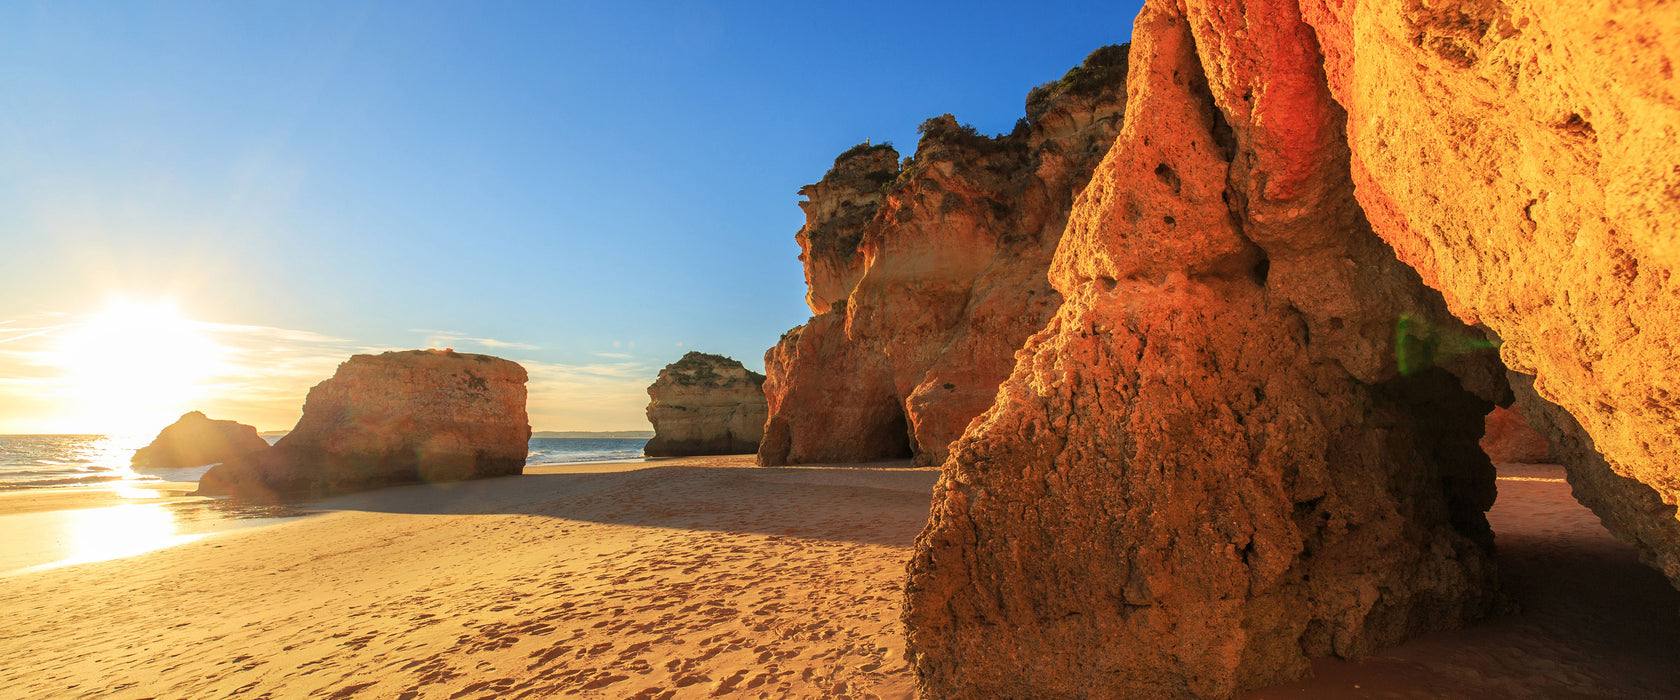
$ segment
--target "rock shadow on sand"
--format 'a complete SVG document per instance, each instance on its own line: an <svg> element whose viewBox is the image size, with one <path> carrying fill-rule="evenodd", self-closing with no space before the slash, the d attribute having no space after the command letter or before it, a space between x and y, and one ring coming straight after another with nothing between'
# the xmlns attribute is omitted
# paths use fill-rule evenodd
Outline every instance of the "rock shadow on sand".
<svg viewBox="0 0 1680 700"><path fill-rule="evenodd" d="M873 467L803 467L781 468L669 465L620 470L567 473L528 473L520 476L397 487L307 502L310 511L344 510L433 515L528 515L567 520L658 528L775 535L831 541L902 546L926 523L936 469L908 469L908 461L884 463Z"/></svg>

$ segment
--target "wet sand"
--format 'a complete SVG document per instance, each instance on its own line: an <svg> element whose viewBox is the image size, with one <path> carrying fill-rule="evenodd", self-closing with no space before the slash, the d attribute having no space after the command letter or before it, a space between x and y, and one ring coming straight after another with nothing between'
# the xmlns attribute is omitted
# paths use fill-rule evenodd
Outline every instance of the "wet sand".
<svg viewBox="0 0 1680 700"><path fill-rule="evenodd" d="M898 623L904 562L926 517L935 471L900 468L753 468L750 456L531 468L525 477L393 489L309 504L315 514L207 537L142 555L0 578L0 607L9 631L0 641L0 687L16 697L214 698L469 698L908 697L912 688ZM1547 468L1510 468L1505 474L1540 481L1503 480L1493 518L1510 587L1525 612L1462 630L1428 636L1361 662L1319 662L1317 679L1250 693L1252 698L1673 697L1680 686L1680 595L1609 537Z"/></svg>
<svg viewBox="0 0 1680 700"><path fill-rule="evenodd" d="M151 482L135 486L119 487L85 487L54 489L34 489L10 491L0 491L0 516L29 513L48 512L148 503L182 502L195 498L187 495L196 490L196 483L180 482Z"/></svg>

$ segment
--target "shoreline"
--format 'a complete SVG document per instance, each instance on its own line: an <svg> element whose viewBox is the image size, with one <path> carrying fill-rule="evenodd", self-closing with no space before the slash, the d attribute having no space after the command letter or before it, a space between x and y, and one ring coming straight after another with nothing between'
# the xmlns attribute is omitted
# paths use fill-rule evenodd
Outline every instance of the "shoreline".
<svg viewBox="0 0 1680 700"><path fill-rule="evenodd" d="M745 457L675 459L664 463L545 467L519 477L391 488L309 503L316 515L174 546L134 557L0 578L0 608L22 633L0 641L0 684L23 697L223 697L237 692L278 697L534 697L570 693L591 697L791 696L796 697L907 697L910 686L898 630L899 588L910 541L925 521L935 471L929 469L757 468Z"/></svg>
<svg viewBox="0 0 1680 700"><path fill-rule="evenodd" d="M50 512L133 504L150 504L188 501L206 498L191 495L197 488L196 482L151 481L141 482L123 481L96 485L33 488L0 491L0 516L29 513Z"/></svg>
<svg viewBox="0 0 1680 700"><path fill-rule="evenodd" d="M899 619L905 563L926 520L936 470L900 463L761 468L740 456L536 465L525 476L392 488L308 502L309 517L277 520L122 559L0 577L0 609L21 633L0 641L0 683L23 697L276 697L403 698L580 696L609 698L772 697L908 698L913 690ZM1680 630L1670 628L1680 597L1572 499L1557 467L1503 464L1493 520L1507 586L1523 612L1419 638L1359 661L1319 660L1313 678L1249 692L1243 698L1658 697L1680 686Z"/></svg>

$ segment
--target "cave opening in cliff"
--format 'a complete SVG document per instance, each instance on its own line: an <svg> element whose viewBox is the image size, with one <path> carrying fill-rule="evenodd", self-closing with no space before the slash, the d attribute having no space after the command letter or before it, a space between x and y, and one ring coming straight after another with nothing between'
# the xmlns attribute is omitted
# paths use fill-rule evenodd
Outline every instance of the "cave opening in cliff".
<svg viewBox="0 0 1680 700"><path fill-rule="evenodd" d="M892 401L893 411L889 418L888 429L883 432L889 442L883 446L883 452L888 455L890 459L909 459L915 456L916 450L912 431L904 407L900 402Z"/></svg>

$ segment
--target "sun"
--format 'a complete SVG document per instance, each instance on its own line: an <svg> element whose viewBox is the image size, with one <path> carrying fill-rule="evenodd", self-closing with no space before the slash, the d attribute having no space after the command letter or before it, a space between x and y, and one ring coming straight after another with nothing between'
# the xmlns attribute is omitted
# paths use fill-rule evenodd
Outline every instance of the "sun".
<svg viewBox="0 0 1680 700"><path fill-rule="evenodd" d="M189 410L204 395L207 383L218 372L222 351L203 330L204 324L186 318L169 302L137 302L119 299L63 337L53 362L66 373L68 408L77 422L95 432L124 435L155 432Z"/></svg>

